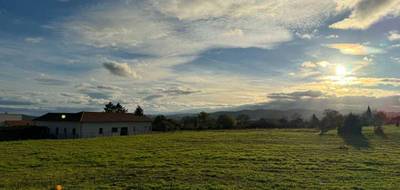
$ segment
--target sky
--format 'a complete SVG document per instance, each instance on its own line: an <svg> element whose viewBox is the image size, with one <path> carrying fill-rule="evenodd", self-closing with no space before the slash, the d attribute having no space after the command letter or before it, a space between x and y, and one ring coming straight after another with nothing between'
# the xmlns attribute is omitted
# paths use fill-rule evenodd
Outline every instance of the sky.
<svg viewBox="0 0 400 190"><path fill-rule="evenodd" d="M400 1L396 0L191 0L42 0L38 1L24 0L0 0L0 112L17 112L37 115L48 112L100 111L108 101L119 102L132 111L140 104L148 114L263 108L268 109L311 109L320 110L328 108L343 110L361 110L370 105L375 109L387 111L400 111Z"/></svg>

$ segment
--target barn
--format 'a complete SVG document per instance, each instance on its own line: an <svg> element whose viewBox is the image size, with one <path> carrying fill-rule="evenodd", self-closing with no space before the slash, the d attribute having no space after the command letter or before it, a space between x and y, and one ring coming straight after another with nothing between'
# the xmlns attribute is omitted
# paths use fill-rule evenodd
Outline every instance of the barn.
<svg viewBox="0 0 400 190"><path fill-rule="evenodd" d="M98 112L81 112L77 113L48 113L33 120L36 126L41 126L48 127L50 136L57 138L85 138L92 137L115 136L122 136L149 133L151 130L151 119L145 116L139 116L129 113L120 113Z"/></svg>

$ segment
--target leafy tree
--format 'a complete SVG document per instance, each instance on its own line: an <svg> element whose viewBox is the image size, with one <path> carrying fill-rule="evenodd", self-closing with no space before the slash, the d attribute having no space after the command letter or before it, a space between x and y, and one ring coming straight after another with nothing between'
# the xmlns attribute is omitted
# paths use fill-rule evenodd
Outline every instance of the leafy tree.
<svg viewBox="0 0 400 190"><path fill-rule="evenodd" d="M139 116L143 116L144 114L144 112L142 108L138 105L134 113L134 115Z"/></svg>
<svg viewBox="0 0 400 190"><path fill-rule="evenodd" d="M118 102L115 106L112 102L109 102L109 103L105 105L104 110L106 112L121 113L126 113L129 111L119 103Z"/></svg>
<svg viewBox="0 0 400 190"><path fill-rule="evenodd" d="M361 118L357 115L350 113L350 114L346 116L344 120L343 125L338 127L338 133L342 135L361 135L362 133L362 129L363 123Z"/></svg>
<svg viewBox="0 0 400 190"><path fill-rule="evenodd" d="M238 126L242 128L244 128L248 126L250 119L251 118L247 115L245 114L241 114L236 117L237 123Z"/></svg>
<svg viewBox="0 0 400 190"><path fill-rule="evenodd" d="M324 116L319 126L320 132L320 134L323 134L329 131L330 130L335 129L341 126L343 122L343 117L338 111L329 109L324 111Z"/></svg>
<svg viewBox="0 0 400 190"><path fill-rule="evenodd" d="M313 114L310 120L309 125L310 128L318 128L320 124L320 121L315 114Z"/></svg>
<svg viewBox="0 0 400 190"><path fill-rule="evenodd" d="M183 129L190 130L194 130L198 128L197 125L198 127L198 121L197 117L186 116L182 118L181 122L183 125Z"/></svg>
<svg viewBox="0 0 400 190"><path fill-rule="evenodd" d="M210 126L208 126L209 114L205 112L200 112L197 117L197 129L201 130L202 129L206 129Z"/></svg>
<svg viewBox="0 0 400 190"><path fill-rule="evenodd" d="M303 120L300 114L296 113L294 114L293 114L290 121L289 122L288 127L291 128L303 128L304 126L305 125Z"/></svg>
<svg viewBox="0 0 400 190"><path fill-rule="evenodd" d="M156 116L152 123L152 129L155 131L172 131L177 130L181 127L180 126L175 120L166 118L164 115L158 115L160 116Z"/></svg>
<svg viewBox="0 0 400 190"><path fill-rule="evenodd" d="M378 127L383 126L387 118L386 114L384 112L380 111L378 112L373 113L372 122L372 124L375 126L373 127Z"/></svg>
<svg viewBox="0 0 400 190"><path fill-rule="evenodd" d="M231 129L235 127L236 126L236 122L235 118L234 118L231 116L223 114L224 115L220 115L217 120L217 125L219 128L226 129Z"/></svg>

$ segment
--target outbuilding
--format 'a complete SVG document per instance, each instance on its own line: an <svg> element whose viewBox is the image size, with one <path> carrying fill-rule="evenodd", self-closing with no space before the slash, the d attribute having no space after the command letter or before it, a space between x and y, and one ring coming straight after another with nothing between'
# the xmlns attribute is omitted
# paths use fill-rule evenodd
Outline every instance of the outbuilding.
<svg viewBox="0 0 400 190"><path fill-rule="evenodd" d="M149 133L151 130L151 119L146 116L138 116L131 113L122 113L100 112L81 112L77 113L48 113L35 119L34 120L34 124L38 126L49 127L49 135L58 138L86 138L91 137L114 136L122 136L140 134Z"/></svg>

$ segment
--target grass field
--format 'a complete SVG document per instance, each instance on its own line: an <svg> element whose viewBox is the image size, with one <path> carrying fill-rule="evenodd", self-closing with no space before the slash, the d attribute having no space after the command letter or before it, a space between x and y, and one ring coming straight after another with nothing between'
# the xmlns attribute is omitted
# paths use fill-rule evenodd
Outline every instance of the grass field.
<svg viewBox="0 0 400 190"><path fill-rule="evenodd" d="M386 126L386 138L374 135L371 128L364 128L365 138L342 140L334 131L320 137L316 131L303 129L241 130L162 133L136 136L71 140L43 140L0 142L0 189L51 189L57 184L61 184L67 189L400 189L400 128ZM348 146L343 146L347 142Z"/></svg>

